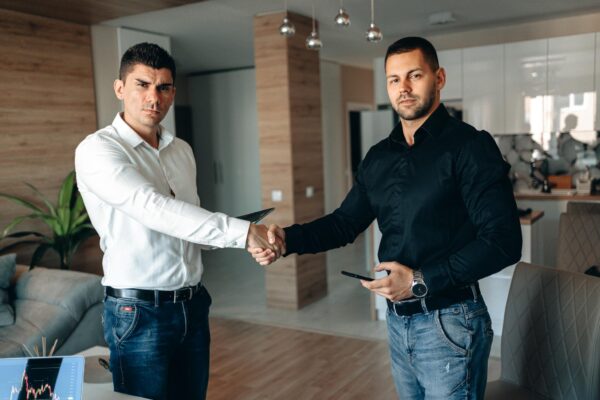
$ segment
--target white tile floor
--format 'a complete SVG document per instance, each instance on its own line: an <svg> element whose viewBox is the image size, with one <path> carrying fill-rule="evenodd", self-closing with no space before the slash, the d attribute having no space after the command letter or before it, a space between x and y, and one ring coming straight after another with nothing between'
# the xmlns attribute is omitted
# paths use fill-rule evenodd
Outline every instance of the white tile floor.
<svg viewBox="0 0 600 400"><path fill-rule="evenodd" d="M213 299L210 315L226 318L289 328L371 340L387 340L387 329L385 321L375 321L371 319L370 293L363 288L357 280L343 276L339 271L343 269L359 273L365 273L365 238L361 235L353 244L327 253L328 296L297 311L282 310L266 307L265 283L263 267L257 265L246 251L228 249L203 252L203 260L205 268L203 280ZM500 361L494 357L490 359L488 380L498 379L500 373ZM499 349L495 342L492 355L499 355Z"/></svg>
<svg viewBox="0 0 600 400"><path fill-rule="evenodd" d="M220 250L204 253L203 258L205 267L204 282L213 297L213 303L210 315L291 328L366 339L384 340L388 336L385 321L371 321L370 300L370 293L361 286L358 280L341 275L339 271L343 269L364 274L365 264L364 237L360 236L353 244L337 250L331 251L327 254L328 296L297 311L282 310L267 308L263 267L257 265L245 251L235 250Z"/></svg>

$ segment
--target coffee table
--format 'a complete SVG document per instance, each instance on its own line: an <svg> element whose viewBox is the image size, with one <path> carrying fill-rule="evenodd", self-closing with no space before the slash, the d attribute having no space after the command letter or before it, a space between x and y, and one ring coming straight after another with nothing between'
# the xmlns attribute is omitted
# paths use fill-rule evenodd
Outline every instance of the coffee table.
<svg viewBox="0 0 600 400"><path fill-rule="evenodd" d="M86 382L84 377L83 396L84 400L124 400L143 399L145 398L114 392L111 379L101 383L90 383ZM98 375L102 373L102 368L98 363L96 366L97 358L92 356L104 356L108 361L109 351L107 347L95 346L77 354L86 357L86 372L94 372L94 375ZM88 362L93 362L93 365L88 365ZM97 368L97 372L93 370Z"/></svg>

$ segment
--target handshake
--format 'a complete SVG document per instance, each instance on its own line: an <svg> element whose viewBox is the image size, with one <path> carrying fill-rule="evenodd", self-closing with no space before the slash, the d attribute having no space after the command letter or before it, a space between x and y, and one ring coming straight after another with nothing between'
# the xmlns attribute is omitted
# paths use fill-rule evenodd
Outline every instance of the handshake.
<svg viewBox="0 0 600 400"><path fill-rule="evenodd" d="M264 225L251 224L248 235L246 246L248 251L252 256L256 262L263 266L267 266L275 261L284 254L286 253L285 232L280 226L272 224L268 227Z"/></svg>

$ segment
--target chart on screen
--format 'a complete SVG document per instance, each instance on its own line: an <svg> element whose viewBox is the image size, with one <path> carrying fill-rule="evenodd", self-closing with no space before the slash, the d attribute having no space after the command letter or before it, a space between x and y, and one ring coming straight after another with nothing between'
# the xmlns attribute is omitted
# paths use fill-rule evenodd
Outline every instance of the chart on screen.
<svg viewBox="0 0 600 400"><path fill-rule="evenodd" d="M67 357L6 358L0 360L0 375L2 379L0 383L0 400L81 400L84 365L84 358L79 356L70 356Z"/></svg>

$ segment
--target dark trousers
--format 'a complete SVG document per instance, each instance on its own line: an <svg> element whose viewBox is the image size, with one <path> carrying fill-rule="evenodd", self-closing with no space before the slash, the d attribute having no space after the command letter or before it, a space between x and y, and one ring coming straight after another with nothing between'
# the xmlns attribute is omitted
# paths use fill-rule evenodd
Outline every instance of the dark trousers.
<svg viewBox="0 0 600 400"><path fill-rule="evenodd" d="M210 336L208 317L211 298L204 287L191 300L182 302L164 302L159 304L135 299L106 297L104 307L104 336L110 350L110 363L115 391L156 400L197 399L205 399L208 384Z"/></svg>

